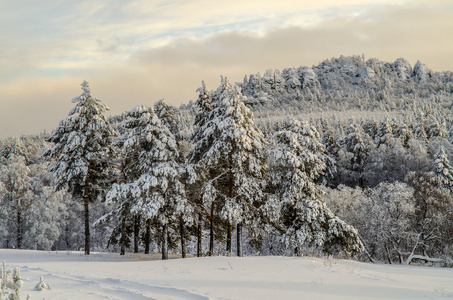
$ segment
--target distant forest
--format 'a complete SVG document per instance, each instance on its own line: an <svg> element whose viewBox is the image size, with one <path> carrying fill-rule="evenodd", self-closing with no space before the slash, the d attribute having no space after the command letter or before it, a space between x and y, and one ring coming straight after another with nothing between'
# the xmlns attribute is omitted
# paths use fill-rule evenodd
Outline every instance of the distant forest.
<svg viewBox="0 0 453 300"><path fill-rule="evenodd" d="M325 60L317 66L269 70L262 74L245 76L243 83L232 83L222 76L219 87L212 90L201 83L198 99L176 108L160 100L150 106L139 105L120 115L106 118L106 104L93 96L88 82L83 82L81 95L73 99L74 107L52 133L8 138L0 141L0 248L50 250L83 250L88 255L90 251L161 252L164 260L170 252L191 255L331 255L373 262L453 266L453 132L452 128L453 72L433 72L419 61L413 67L403 58L388 62L356 56Z"/></svg>

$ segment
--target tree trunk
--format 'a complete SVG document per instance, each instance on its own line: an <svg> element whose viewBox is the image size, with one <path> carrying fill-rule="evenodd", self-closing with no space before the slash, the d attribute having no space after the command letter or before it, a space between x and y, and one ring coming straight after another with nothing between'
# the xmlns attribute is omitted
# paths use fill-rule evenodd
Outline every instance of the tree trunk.
<svg viewBox="0 0 453 300"><path fill-rule="evenodd" d="M232 232L232 226L229 220L227 223L227 232L226 249L226 254L227 256L231 256L231 242L232 236L231 238Z"/></svg>
<svg viewBox="0 0 453 300"><path fill-rule="evenodd" d="M237 255L238 257L242 257L243 256L242 247L242 224L237 224Z"/></svg>
<svg viewBox="0 0 453 300"><path fill-rule="evenodd" d="M84 203L85 228L85 255L89 255L90 253L90 233L89 212L89 195L88 197L89 191L89 185L91 166L91 162L89 162L87 170L87 174L85 180L84 191L84 195L83 199Z"/></svg>
<svg viewBox="0 0 453 300"><path fill-rule="evenodd" d="M121 228L120 247L120 255L125 255L126 243L127 237L126 218L125 214L123 212L121 223Z"/></svg>
<svg viewBox="0 0 453 300"><path fill-rule="evenodd" d="M185 231L184 222L182 216L180 216L180 230L181 248L181 252L182 258L186 258L186 254L185 237Z"/></svg>
<svg viewBox="0 0 453 300"><path fill-rule="evenodd" d="M168 224L166 224L162 226L162 241L161 239L162 245L162 260L167 260L168 258Z"/></svg>
<svg viewBox="0 0 453 300"><path fill-rule="evenodd" d="M387 259L389 264L392 264L392 262L389 250L386 243L384 243L384 245L386 252Z"/></svg>
<svg viewBox="0 0 453 300"><path fill-rule="evenodd" d="M134 219L134 253L138 253L139 240L140 222L140 216L136 215Z"/></svg>
<svg viewBox="0 0 453 300"><path fill-rule="evenodd" d="M16 244L16 248L19 249L21 248L22 238L22 222L21 211L18 207L17 214L17 231Z"/></svg>
<svg viewBox="0 0 453 300"><path fill-rule="evenodd" d="M227 256L231 256L231 248L232 230L232 226L230 221L228 219L227 226L227 235L226 248ZM233 193L233 183L234 185L233 175L231 170L230 168L229 179L229 185L228 198L230 198L231 200ZM232 165L231 160L231 156L230 159L230 166Z"/></svg>
<svg viewBox="0 0 453 300"><path fill-rule="evenodd" d="M202 214L200 211L198 218L197 238L197 257L201 257L202 255Z"/></svg>
<svg viewBox="0 0 453 300"><path fill-rule="evenodd" d="M233 229L233 227L230 222L229 220L227 223L227 247L226 251L227 251L226 255L229 256L231 256L231 233Z"/></svg>
<svg viewBox="0 0 453 300"><path fill-rule="evenodd" d="M145 249L144 253L147 254L149 254L150 245L151 235L151 221L149 218L146 222L146 230L144 239Z"/></svg>
<svg viewBox="0 0 453 300"><path fill-rule="evenodd" d="M90 253L90 233L89 214L89 201L88 197L84 197L84 205L85 225L85 255L89 255Z"/></svg>
<svg viewBox="0 0 453 300"><path fill-rule="evenodd" d="M210 224L210 237L209 252L209 256L211 256L213 255L214 247L214 205L215 207L214 201L211 206Z"/></svg>

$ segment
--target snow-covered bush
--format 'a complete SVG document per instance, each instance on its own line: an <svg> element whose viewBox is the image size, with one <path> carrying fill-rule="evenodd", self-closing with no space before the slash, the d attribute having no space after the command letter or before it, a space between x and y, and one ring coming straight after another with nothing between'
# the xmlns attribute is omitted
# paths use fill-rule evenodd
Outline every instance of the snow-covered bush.
<svg viewBox="0 0 453 300"><path fill-rule="evenodd" d="M50 290L51 288L50 284L45 282L44 281L43 276L40 276L40 281L36 284L35 289L35 290L39 291L46 290Z"/></svg>

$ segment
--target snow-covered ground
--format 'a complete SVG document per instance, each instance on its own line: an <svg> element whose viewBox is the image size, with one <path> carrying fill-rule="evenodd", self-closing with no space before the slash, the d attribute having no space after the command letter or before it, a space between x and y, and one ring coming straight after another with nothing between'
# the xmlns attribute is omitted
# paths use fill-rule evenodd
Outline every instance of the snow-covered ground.
<svg viewBox="0 0 453 300"><path fill-rule="evenodd" d="M130 254L123 257L109 253L95 253L87 257L78 252L48 252L17 250L0 250L0 260L6 261L9 270L19 266L24 284L21 293L23 300L29 293L33 299L199 299L343 299L453 299L453 269L394 265L368 264L345 260L338 260L326 258L297 257L214 257L160 260L158 255L136 255ZM39 282L40 275L44 277L44 281L50 283L52 289L44 291L33 291L34 286Z"/></svg>

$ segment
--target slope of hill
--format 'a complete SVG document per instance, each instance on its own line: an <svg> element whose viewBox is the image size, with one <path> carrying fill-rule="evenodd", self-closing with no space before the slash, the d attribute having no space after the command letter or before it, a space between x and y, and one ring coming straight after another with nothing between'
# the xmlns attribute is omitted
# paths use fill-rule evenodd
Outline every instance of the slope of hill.
<svg viewBox="0 0 453 300"><path fill-rule="evenodd" d="M348 57L343 56L324 61L313 67L286 68L282 70L268 70L263 74L246 75L242 83L236 83L241 87L243 95L247 97L245 103L252 107L257 123L261 128L281 122L287 116L291 116L305 120L316 120L322 118L334 118L345 121L351 119L357 120L364 119L373 119L379 122L387 117L396 118L413 119L417 113L438 112L444 113L450 111L453 100L453 72L449 71L441 72L435 72L419 61L413 67L405 58L400 58L393 62L384 62L374 58L366 60L363 56L354 56ZM182 132L190 132L193 119L194 101L182 106L178 110Z"/></svg>
<svg viewBox="0 0 453 300"><path fill-rule="evenodd" d="M435 72L419 61L413 67L403 58L399 58L394 63L384 62L377 59L370 59L366 61L364 57L355 56L349 57L341 57L324 61L317 66L309 67L287 68L282 71L278 70L267 70L263 76L259 74L246 76L240 85L251 103L287 103L295 100L317 102L330 101L348 100L349 103L343 103L343 107L359 107L369 101L388 101L395 97L406 98L406 96L428 98L433 95L444 96L451 95L453 91L453 72Z"/></svg>

